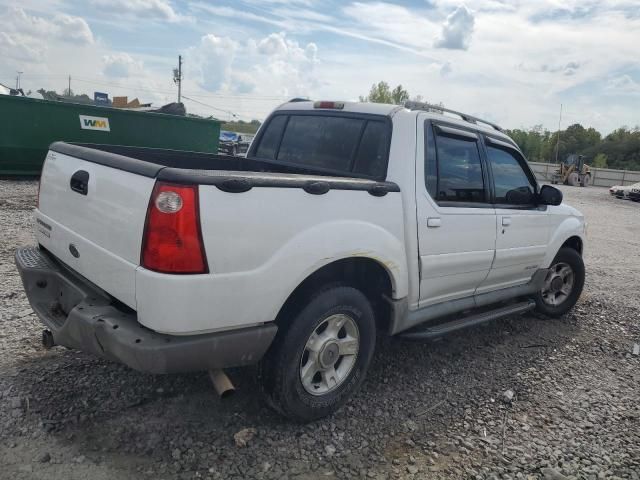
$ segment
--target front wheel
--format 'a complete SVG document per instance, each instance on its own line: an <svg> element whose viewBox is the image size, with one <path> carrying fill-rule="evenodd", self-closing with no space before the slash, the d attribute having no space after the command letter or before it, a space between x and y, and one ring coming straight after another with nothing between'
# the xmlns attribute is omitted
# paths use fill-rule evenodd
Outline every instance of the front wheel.
<svg viewBox="0 0 640 480"><path fill-rule="evenodd" d="M376 330L374 314L366 296L355 288L339 286L326 288L318 293L307 305L302 308L289 325L279 332L274 344L262 361L262 385L269 404L282 414L296 421L306 422L327 416L337 410L357 391L365 377L375 346Z"/></svg>
<svg viewBox="0 0 640 480"><path fill-rule="evenodd" d="M543 288L535 295L536 309L542 313L554 317L562 316L574 306L579 298L584 287L585 271L583 260L579 253L575 249L565 247L560 249L553 261L544 282Z"/></svg>

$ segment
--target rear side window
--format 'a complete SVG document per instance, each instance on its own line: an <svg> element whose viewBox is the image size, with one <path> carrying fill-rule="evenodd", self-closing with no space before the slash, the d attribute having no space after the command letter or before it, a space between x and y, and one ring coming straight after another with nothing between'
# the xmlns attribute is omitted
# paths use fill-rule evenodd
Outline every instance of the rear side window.
<svg viewBox="0 0 640 480"><path fill-rule="evenodd" d="M436 135L437 170L438 174L436 201L450 202L481 203L486 202L485 189L482 167L477 142L472 139L464 139L441 135Z"/></svg>
<svg viewBox="0 0 640 480"><path fill-rule="evenodd" d="M385 123L376 121L368 121L361 139L355 161L354 172L361 173L376 177L384 176L386 172L389 139L389 128Z"/></svg>
<svg viewBox="0 0 640 480"><path fill-rule="evenodd" d="M262 136L261 141L256 151L256 157L274 160L277 150L287 118L286 116L275 116L269 123L266 128L265 132Z"/></svg>
<svg viewBox="0 0 640 480"><path fill-rule="evenodd" d="M334 172L338 174L348 174L384 180L386 174L391 133L390 123L375 118L323 115L280 114L272 117L255 150L255 157L280 162L284 164Z"/></svg>

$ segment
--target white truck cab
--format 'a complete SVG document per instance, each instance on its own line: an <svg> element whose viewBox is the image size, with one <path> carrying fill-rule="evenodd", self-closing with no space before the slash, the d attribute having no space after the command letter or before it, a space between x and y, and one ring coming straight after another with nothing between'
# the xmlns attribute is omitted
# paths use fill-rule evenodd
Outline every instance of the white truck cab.
<svg viewBox="0 0 640 480"><path fill-rule="evenodd" d="M264 389L273 407L293 419L310 420L330 414L358 389L372 358L377 333L419 339L432 338L498 318L535 309L549 316L562 316L578 301L584 282L583 246L585 239L585 218L576 210L563 204L560 190L538 184L519 148L498 126L466 114L415 102L400 106L363 103L292 101L277 108L262 125L245 158L141 148L53 143L43 169L35 220L38 246L19 249L15 257L32 307L47 327L46 344L77 348L153 373L219 369L260 362Z"/></svg>

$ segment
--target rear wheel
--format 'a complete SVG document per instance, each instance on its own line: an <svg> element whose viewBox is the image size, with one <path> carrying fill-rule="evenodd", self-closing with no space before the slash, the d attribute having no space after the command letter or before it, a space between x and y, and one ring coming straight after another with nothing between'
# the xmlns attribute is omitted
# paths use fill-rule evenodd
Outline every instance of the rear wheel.
<svg viewBox="0 0 640 480"><path fill-rule="evenodd" d="M357 390L364 379L374 351L376 332L374 314L366 296L354 287L328 287L319 293L299 311L288 328L279 333L274 344L262 362L262 385L269 404L282 414L296 421L311 421L331 414L343 405Z"/></svg>
<svg viewBox="0 0 640 480"><path fill-rule="evenodd" d="M583 260L579 253L574 249L565 247L560 249L553 262L545 279L543 287L535 297L536 309L540 312L553 317L558 317L564 315L575 305L581 294L584 285L585 271Z"/></svg>
<svg viewBox="0 0 640 480"><path fill-rule="evenodd" d="M587 175L584 175L582 181L581 186L584 187L588 187L591 183L591 177L588 173Z"/></svg>

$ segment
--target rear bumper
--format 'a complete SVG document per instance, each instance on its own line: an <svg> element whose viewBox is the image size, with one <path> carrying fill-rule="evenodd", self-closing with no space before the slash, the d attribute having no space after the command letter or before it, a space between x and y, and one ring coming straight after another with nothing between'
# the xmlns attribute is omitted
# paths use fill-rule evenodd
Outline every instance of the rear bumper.
<svg viewBox="0 0 640 480"><path fill-rule="evenodd" d="M106 295L86 280L73 273L49 254L35 246L16 250L15 260L30 303L37 316L51 330L55 344L77 349L125 364L136 370L152 373L171 373L214 369L254 364L260 360L270 345L278 328L272 324L215 333L186 336L160 334L144 327L138 323L136 313L115 303Z"/></svg>

